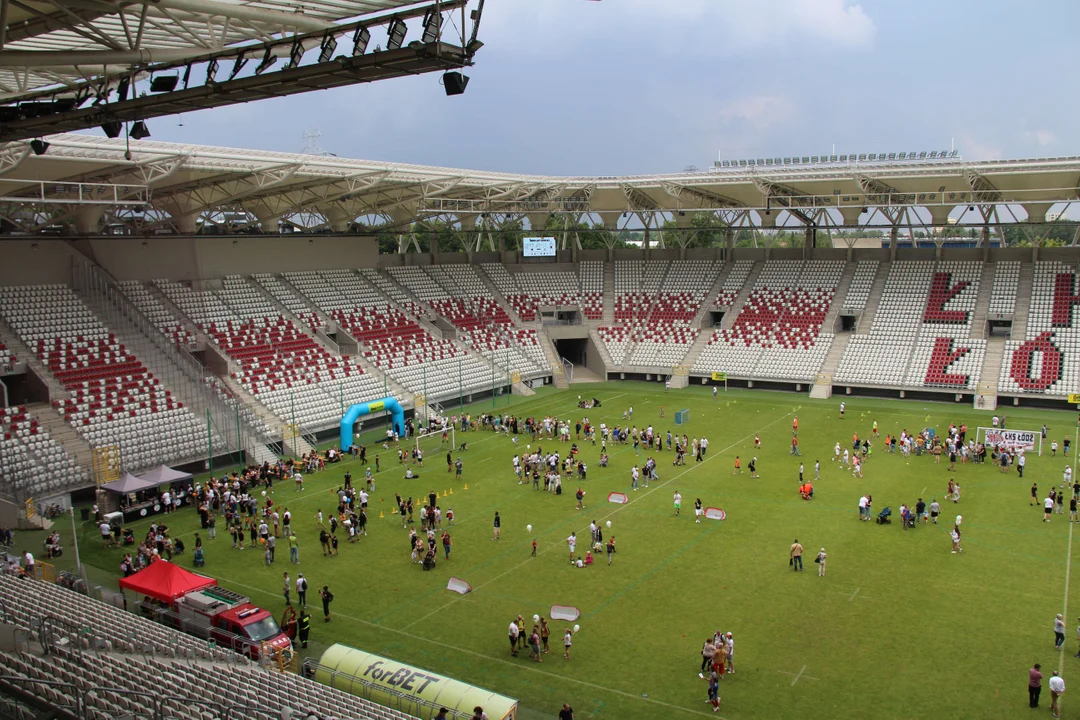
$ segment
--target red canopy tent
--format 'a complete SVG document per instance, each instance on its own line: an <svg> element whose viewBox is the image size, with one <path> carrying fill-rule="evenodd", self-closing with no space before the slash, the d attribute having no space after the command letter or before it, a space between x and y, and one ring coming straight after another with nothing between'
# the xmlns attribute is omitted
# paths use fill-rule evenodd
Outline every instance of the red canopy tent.
<svg viewBox="0 0 1080 720"><path fill-rule="evenodd" d="M119 580L120 587L171 604L175 599L192 591L215 585L217 580L193 573L167 561L159 560L131 576Z"/></svg>

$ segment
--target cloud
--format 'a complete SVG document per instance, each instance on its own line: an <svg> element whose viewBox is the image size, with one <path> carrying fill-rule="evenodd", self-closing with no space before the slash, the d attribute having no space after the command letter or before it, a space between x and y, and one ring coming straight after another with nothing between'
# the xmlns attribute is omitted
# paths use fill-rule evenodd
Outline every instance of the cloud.
<svg viewBox="0 0 1080 720"><path fill-rule="evenodd" d="M1058 139L1055 133L1046 129L1039 129L1032 131L1024 131L1025 138L1033 141L1039 146L1044 147L1055 143Z"/></svg>
<svg viewBox="0 0 1080 720"><path fill-rule="evenodd" d="M988 160L998 160L1003 158L1004 154L1001 148L990 144L983 143L970 136L970 135L960 135L957 139L957 145L961 155L964 159L973 161Z"/></svg>
<svg viewBox="0 0 1080 720"><path fill-rule="evenodd" d="M719 110L718 117L722 123L751 122L760 127L773 124L790 116L794 111L794 105L789 99L773 95L756 95L742 98L728 103Z"/></svg>

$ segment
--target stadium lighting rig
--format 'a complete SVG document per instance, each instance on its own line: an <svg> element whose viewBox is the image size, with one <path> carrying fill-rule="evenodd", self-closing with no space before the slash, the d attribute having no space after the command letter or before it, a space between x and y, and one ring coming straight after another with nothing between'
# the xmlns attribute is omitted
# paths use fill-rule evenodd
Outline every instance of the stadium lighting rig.
<svg viewBox="0 0 1080 720"><path fill-rule="evenodd" d="M884 153L834 154L815 156L797 156L778 158L767 158L732 160L718 160L714 162L714 168L725 169L811 165L823 165L908 162L947 161L957 161L961 159L957 150L946 151L935 151L901 152Z"/></svg>
<svg viewBox="0 0 1080 720"><path fill-rule="evenodd" d="M459 71L472 65L475 53L484 45L476 38L485 0L342 0L336 5L361 7L343 21L318 20L310 16L295 20L293 31L262 32L233 46L139 47L129 50L122 33L108 42L107 22L124 23L125 31L138 16L127 3L117 5L122 9L76 22L69 13L50 25L43 20L36 36L9 17L6 42L0 37L0 80L27 74L36 79L23 91L0 93L0 142L34 139L56 133L100 127L111 137L117 137L123 123L145 122L155 117L420 74L441 72L447 95L462 94L469 79ZM94 36L102 41L93 49L52 49L51 32ZM170 0L144 2L152 14L167 11ZM242 15L253 11L239 4L225 9ZM268 27L280 11L262 11ZM259 14L245 15L247 25L259 24ZM384 33L384 41L372 51L370 42ZM208 22L221 22L214 13Z"/></svg>

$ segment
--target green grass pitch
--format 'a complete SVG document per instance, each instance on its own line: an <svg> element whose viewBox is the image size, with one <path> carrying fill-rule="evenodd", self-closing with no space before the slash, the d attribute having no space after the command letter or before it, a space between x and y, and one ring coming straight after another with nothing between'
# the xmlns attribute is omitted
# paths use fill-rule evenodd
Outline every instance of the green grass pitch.
<svg viewBox="0 0 1080 720"><path fill-rule="evenodd" d="M689 408L687 435L711 440L706 462L672 468L673 452L658 453L660 480L636 492L629 491L633 446L610 446L610 468L598 467L599 446L582 445L589 472L585 510L575 510L574 483L559 498L516 483L510 455L526 446L484 431L457 435L470 443L461 482L445 469L445 451L429 450L419 479L405 481L393 451L385 451L370 506L369 536L353 546L343 541L338 558L321 557L314 514L335 508L335 491L347 466L362 481L364 468L349 463L309 476L301 494L288 482L275 486L276 502L292 509L301 542L301 570L315 589L328 583L335 595L333 622L324 624L316 601L310 653L338 641L520 698L525 718L552 717L569 701L579 717L640 718L711 716L738 718L1008 718L1026 712L1026 670L1034 661L1074 679L1075 623L1080 604L1067 583L1073 530L1065 514L1048 523L1028 503L1030 483L1037 480L1041 494L1061 481L1065 459L1032 456L1024 480L993 466L965 465L947 473L947 461L885 454L879 440L860 480L830 461L835 441L849 446L853 431L867 437L876 418L882 434L966 422L972 433L992 415L966 405L848 397L846 420L838 419L839 396L823 402L776 392L722 390L715 402L708 387L666 391L659 384L626 382L543 391L508 407L519 417L553 415L616 425L631 404L636 425L674 431L674 411ZM390 510L395 492L423 499L434 488L456 515L451 560L427 573L410 562L406 533ZM281 615L281 572L297 573L283 545L273 568L265 568L258 550L234 551L225 532L206 542L207 572ZM552 604L576 605L582 612L570 662L563 659L559 640L566 623L552 623L552 650L541 663L509 655L505 628L515 616L547 615ZM706 703L706 684L698 678L702 641L717 629L734 632L737 672L721 681L721 712L714 714ZM857 500L864 491L873 493L875 509L936 498L943 503L943 523L910 529L858 521ZM572 530L586 538L592 520L610 522L619 550L610 568L602 557L588 570L570 566L565 540ZM81 529L82 557L95 580L114 588L121 550L103 550L91 523ZM1075 432L1075 413L1004 408L1010 428L1038 430L1045 421L1058 442ZM797 494L799 459L788 456L794 414L808 476L819 459L823 467L813 503ZM1052 620L1071 607L1066 653L1053 650ZM727 520L694 522L693 502L696 497L727 512ZM964 553L951 555L948 531L955 513L964 514ZM198 527L192 509L169 518L173 532L188 538ZM806 572L791 572L787 550L795 537L806 547ZM731 474L736 454L746 463L756 453L760 479ZM463 597L444 589L450 575L467 580L474 590ZM823 545L829 553L828 576L819 578L812 558ZM950 476L963 486L959 506L943 500ZM599 410L578 411L576 395L602 399ZM605 501L609 491L627 492L631 502L618 506ZM491 540L494 511L503 516L502 540ZM683 495L682 515L673 517L673 491ZM490 401L472 406L474 414L492 408ZM532 538L538 541L538 557L529 556ZM190 551L177 561L190 568ZM150 522L135 524L137 538Z"/></svg>

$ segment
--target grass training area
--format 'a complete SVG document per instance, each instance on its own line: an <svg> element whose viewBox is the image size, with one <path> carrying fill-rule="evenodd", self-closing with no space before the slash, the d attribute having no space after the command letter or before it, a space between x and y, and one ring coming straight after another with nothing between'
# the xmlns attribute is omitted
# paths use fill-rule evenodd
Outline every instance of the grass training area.
<svg viewBox="0 0 1080 720"><path fill-rule="evenodd" d="M584 510L575 509L576 483L566 482L560 497L517 484L510 458L531 442L483 431L456 434L469 444L460 481L446 468L445 448L428 450L418 479L405 480L394 451L369 445L369 462L377 452L383 465L369 507L369 535L352 545L342 536L338 558L321 556L315 513L333 511L346 468L361 487L365 468L348 461L307 477L303 493L290 482L275 483L275 502L292 510L301 546L299 568L289 564L287 546L280 541L275 565L267 568L259 550L234 551L220 521L217 540L205 539L206 572L281 616L283 571L303 572L311 584L312 655L336 641L459 678L521 700L523 718L550 718L568 701L579 716L610 719L709 716L748 718L1012 718L1025 711L1026 667L1041 661L1044 673L1078 662L1074 621L1080 606L1069 583L1073 530L1066 513L1045 524L1041 508L1029 507L1031 482L1038 482L1040 500L1061 482L1066 458L1050 456L1050 439L1074 438L1076 413L1003 407L1009 429L1050 430L1041 458L1030 452L1023 480L993 464L948 466L948 457L888 455L883 448L884 435L966 423L970 437L994 415L965 405L855 397L819 401L776 392L698 388L665 391L659 383L620 382L541 391L532 398L499 399L497 412L624 425L623 412L633 405L633 425L709 438L705 461L672 468L673 451L635 454L632 444L609 445L610 467L599 467L600 444L579 443L588 469ZM412 562L400 518L392 512L394 492L423 501L432 489L455 515L452 557L428 573ZM563 621L551 624L551 651L540 664L508 649L507 625L517 616L547 615L554 603L581 608L570 661L562 658ZM736 673L722 680L720 712L712 712L699 671L703 641L717 630L734 633ZM616 538L618 551L610 568L602 555L586 570L570 565L566 537L576 531L583 557L592 519ZM103 549L92 522L81 525L81 555L96 581L117 573L124 549ZM835 443L850 449L853 432L868 438L875 419L880 429L861 479L831 460ZM903 530L898 509L921 498L942 503L941 522ZM189 507L166 519L173 535L189 541L198 527L197 514ZM655 455L660 479L631 491L630 468ZM889 505L894 523L859 522L858 500L866 491L873 495L873 516ZM817 459L822 469L812 502L799 497L798 465L812 479ZM726 520L694 522L694 499L726 511ZM332 622L323 623L316 591L327 583L335 596ZM1053 650L1053 619L1062 611L1070 628L1064 651ZM963 514L963 553L951 553L950 531L956 514ZM789 567L789 548L796 537L805 548L805 572ZM451 575L471 583L472 592L461 596L445 589ZM798 415L801 458L789 455L794 416ZM819 578L813 559L822 546L828 552L827 575ZM963 488L958 505L944 499L950 477ZM578 410L577 395L603 401L600 409ZM607 494L618 490L630 496L627 505L608 503ZM566 455L569 445L546 439L542 447ZM502 538L491 539L495 511L502 517ZM689 408L689 424L676 428L674 413ZM682 494L681 516L673 516L673 492ZM129 524L140 539L152 520ZM751 479L746 465L756 455L759 479ZM468 408L475 415L493 409L490 401ZM191 542L177 563L191 568ZM733 474L735 456L741 456L743 473ZM838 418L841 399L847 402L846 419Z"/></svg>

